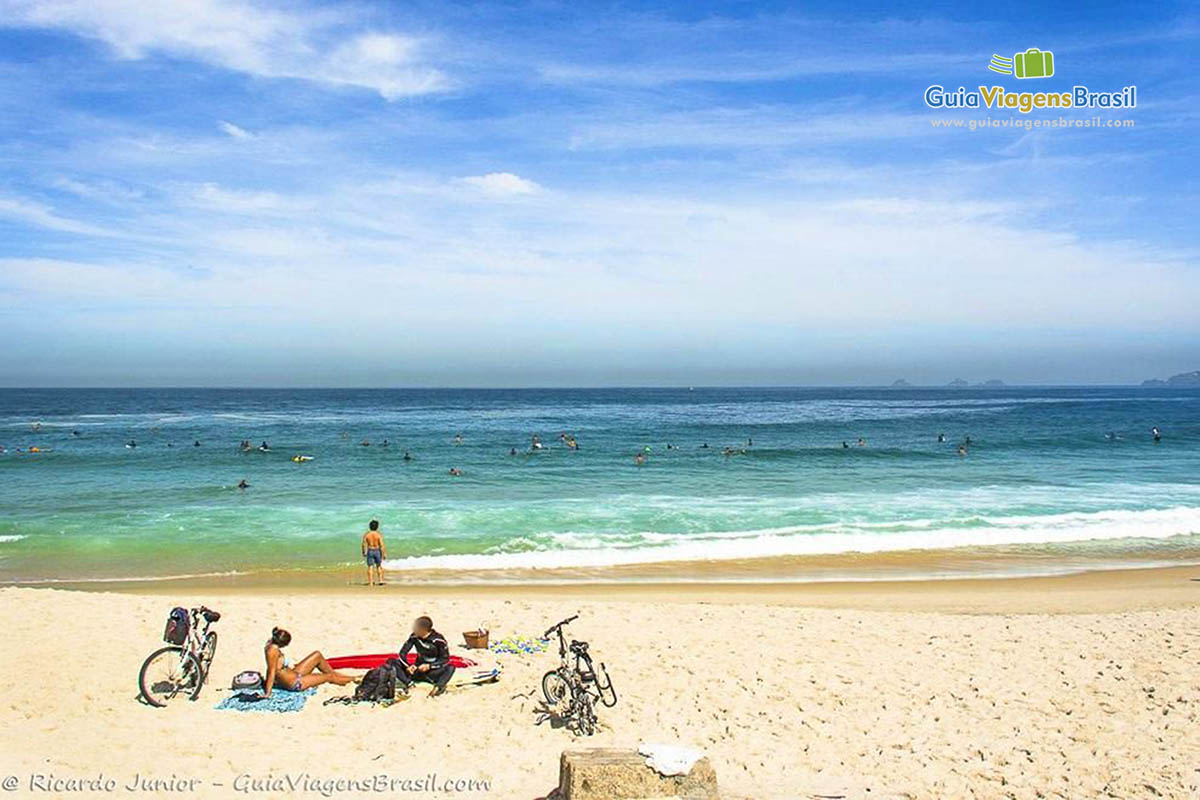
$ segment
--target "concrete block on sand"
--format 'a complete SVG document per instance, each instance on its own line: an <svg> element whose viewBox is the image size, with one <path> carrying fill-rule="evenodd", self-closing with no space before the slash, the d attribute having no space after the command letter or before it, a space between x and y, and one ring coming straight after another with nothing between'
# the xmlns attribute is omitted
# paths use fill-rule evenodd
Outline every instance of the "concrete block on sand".
<svg viewBox="0 0 1200 800"><path fill-rule="evenodd" d="M647 800L651 798L683 798L687 800L719 800L715 771L706 757L696 762L686 776L663 777L646 765L646 758L632 749L606 748L590 748L564 751L561 756L559 795L563 800Z"/></svg>

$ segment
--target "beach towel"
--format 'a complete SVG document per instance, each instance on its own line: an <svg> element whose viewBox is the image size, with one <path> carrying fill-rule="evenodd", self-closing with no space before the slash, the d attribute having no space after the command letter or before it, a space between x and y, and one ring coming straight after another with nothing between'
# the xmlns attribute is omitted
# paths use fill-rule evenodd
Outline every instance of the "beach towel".
<svg viewBox="0 0 1200 800"><path fill-rule="evenodd" d="M215 710L227 710L284 713L299 711L303 708L309 696L316 694L316 689L312 688L301 692L277 690L268 698L256 692L239 692L223 700L215 706Z"/></svg>
<svg viewBox="0 0 1200 800"><path fill-rule="evenodd" d="M491 652L501 654L534 654L545 652L549 645L549 640L544 638L515 635L493 642L490 647Z"/></svg>

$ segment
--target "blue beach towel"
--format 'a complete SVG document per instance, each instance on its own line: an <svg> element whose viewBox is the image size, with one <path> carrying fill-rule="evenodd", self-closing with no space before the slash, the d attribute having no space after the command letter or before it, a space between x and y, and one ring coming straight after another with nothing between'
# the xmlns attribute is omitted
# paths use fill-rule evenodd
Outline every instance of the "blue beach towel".
<svg viewBox="0 0 1200 800"><path fill-rule="evenodd" d="M272 693L271 697L267 698L256 692L240 692L224 699L214 707L218 710L227 710L283 713L299 711L303 708L308 697L316 693L316 689L312 688L301 692L278 690Z"/></svg>

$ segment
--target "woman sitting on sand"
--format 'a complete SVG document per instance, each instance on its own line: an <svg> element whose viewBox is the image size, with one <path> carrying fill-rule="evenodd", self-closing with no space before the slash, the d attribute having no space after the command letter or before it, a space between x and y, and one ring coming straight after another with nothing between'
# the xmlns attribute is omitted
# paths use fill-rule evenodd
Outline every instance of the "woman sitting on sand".
<svg viewBox="0 0 1200 800"><path fill-rule="evenodd" d="M264 695L269 697L273 687L277 686L282 689L292 691L302 691L326 683L333 683L340 686L355 682L356 678L334 671L320 651L314 651L294 665L283 653L282 649L290 643L292 637L288 631L275 627L265 647L267 670Z"/></svg>

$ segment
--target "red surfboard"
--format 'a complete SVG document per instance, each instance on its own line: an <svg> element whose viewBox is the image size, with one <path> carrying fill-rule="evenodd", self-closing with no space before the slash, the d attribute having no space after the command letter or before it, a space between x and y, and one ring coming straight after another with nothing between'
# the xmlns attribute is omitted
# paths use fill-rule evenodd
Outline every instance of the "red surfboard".
<svg viewBox="0 0 1200 800"><path fill-rule="evenodd" d="M386 654L367 654L338 657L326 659L333 669L371 669L382 665L389 659L398 658L398 653L388 653ZM449 664L457 668L468 668L477 666L477 662L455 655L450 655ZM412 664L416 659L416 653L410 652L406 657L407 663Z"/></svg>

